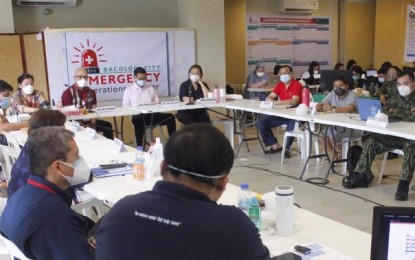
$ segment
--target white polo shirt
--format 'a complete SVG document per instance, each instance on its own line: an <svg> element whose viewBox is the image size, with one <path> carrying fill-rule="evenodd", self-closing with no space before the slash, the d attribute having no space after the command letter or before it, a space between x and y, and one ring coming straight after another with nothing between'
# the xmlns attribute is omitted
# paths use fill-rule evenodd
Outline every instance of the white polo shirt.
<svg viewBox="0 0 415 260"><path fill-rule="evenodd" d="M137 85L134 82L134 84L126 88L123 95L123 107L137 107L139 104L155 102L155 103L159 103L159 99L157 94L155 90L152 86L146 85L142 88Z"/></svg>

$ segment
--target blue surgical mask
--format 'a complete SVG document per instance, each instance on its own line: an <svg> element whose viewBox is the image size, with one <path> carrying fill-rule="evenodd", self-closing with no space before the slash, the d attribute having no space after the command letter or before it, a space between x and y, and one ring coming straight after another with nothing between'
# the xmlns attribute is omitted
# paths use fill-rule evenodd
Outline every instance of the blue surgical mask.
<svg viewBox="0 0 415 260"><path fill-rule="evenodd" d="M357 81L360 77L357 75L353 75L352 77L354 81Z"/></svg>
<svg viewBox="0 0 415 260"><path fill-rule="evenodd" d="M1 107L2 109L6 109L10 107L10 97L1 97Z"/></svg>
<svg viewBox="0 0 415 260"><path fill-rule="evenodd" d="M378 82L380 83L384 83L385 82L385 78L378 78Z"/></svg>

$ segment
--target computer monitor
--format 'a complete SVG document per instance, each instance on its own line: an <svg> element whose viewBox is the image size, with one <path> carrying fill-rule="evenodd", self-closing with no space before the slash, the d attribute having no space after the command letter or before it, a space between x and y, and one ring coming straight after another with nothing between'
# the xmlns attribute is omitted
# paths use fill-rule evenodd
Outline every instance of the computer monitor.
<svg viewBox="0 0 415 260"><path fill-rule="evenodd" d="M414 67L404 66L403 67L402 71L404 72L408 71L406 72L414 72L415 70L415 68Z"/></svg>
<svg viewBox="0 0 415 260"><path fill-rule="evenodd" d="M353 84L352 71L350 70L321 70L321 75L319 91L324 93L333 90L333 86L334 78L339 75L342 75L346 80L349 85L349 87L354 85Z"/></svg>
<svg viewBox="0 0 415 260"><path fill-rule="evenodd" d="M369 69L367 70L366 71L366 78L371 77L377 77L377 70L375 69Z"/></svg>
<svg viewBox="0 0 415 260"><path fill-rule="evenodd" d="M375 206L373 212L372 234L371 251L371 259L381 260L394 259L415 259L415 207L397 207Z"/></svg>

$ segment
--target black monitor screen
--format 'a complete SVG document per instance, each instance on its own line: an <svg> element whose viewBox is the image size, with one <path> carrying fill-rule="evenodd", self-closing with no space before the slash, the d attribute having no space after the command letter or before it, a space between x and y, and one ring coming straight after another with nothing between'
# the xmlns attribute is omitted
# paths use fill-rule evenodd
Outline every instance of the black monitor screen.
<svg viewBox="0 0 415 260"><path fill-rule="evenodd" d="M321 77L319 91L324 93L329 92L333 90L333 86L334 78L339 75L341 75L345 78L349 85L349 87L353 86L352 70L321 70Z"/></svg>
<svg viewBox="0 0 415 260"><path fill-rule="evenodd" d="M404 66L403 65L403 70L401 71L406 72L414 72L415 70L415 68L414 67Z"/></svg>
<svg viewBox="0 0 415 260"><path fill-rule="evenodd" d="M393 207L375 206L373 214L372 234L371 253L371 259L381 260L398 259L415 259L415 208L407 207Z"/></svg>

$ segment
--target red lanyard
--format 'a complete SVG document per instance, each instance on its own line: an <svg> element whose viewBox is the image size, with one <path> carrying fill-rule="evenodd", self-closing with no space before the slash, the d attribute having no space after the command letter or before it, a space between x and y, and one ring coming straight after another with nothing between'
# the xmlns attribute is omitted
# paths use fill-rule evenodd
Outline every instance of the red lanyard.
<svg viewBox="0 0 415 260"><path fill-rule="evenodd" d="M55 191L51 188L44 184L43 184L31 179L28 179L27 182L27 184L34 186L47 191L55 195L57 195L57 192Z"/></svg>

